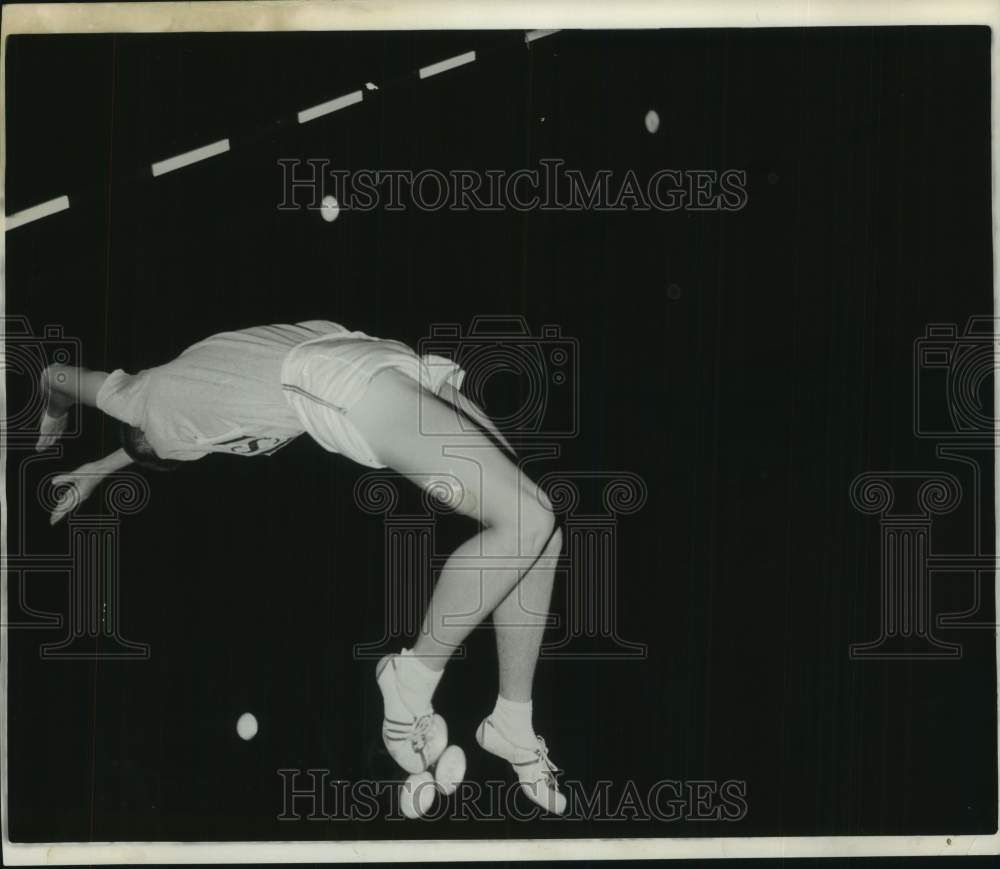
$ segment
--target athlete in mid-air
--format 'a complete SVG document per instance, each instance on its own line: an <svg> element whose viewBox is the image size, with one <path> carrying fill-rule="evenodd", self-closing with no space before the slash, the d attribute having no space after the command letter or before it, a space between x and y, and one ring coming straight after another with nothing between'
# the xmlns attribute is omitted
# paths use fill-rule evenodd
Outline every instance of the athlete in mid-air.
<svg viewBox="0 0 1000 869"><path fill-rule="evenodd" d="M563 813L566 805L544 742L532 729L532 685L554 582L554 557L561 551L562 537L547 496L506 455L514 450L486 414L460 391L466 372L452 360L430 354L419 356L402 342L375 338L326 320L270 325L216 334L194 345L168 363L132 374L50 365L41 376L49 398L40 424L39 451L53 445L65 429L68 414L75 403L95 407L121 422L122 448L53 480L65 488L50 518L57 523L91 494L104 477L132 463L163 471L214 452L250 457L270 454L306 432L325 449L372 468L391 468L480 524L480 531L456 549L442 569L414 645L379 661L375 675L384 700L383 740L391 756L407 773L422 773L434 765L448 744L447 725L433 710L432 698L450 656L479 622L492 612L499 659L499 695L494 709L476 729L477 743L511 763L527 796L550 812Z"/></svg>

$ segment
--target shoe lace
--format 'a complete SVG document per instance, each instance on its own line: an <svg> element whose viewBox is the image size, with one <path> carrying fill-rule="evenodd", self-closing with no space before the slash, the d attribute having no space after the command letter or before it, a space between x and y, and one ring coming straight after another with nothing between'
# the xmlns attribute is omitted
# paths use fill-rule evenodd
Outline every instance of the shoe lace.
<svg viewBox="0 0 1000 869"><path fill-rule="evenodd" d="M556 788L556 774L562 772L553 761L549 758L547 745L543 737L537 735L537 746L535 750L536 755L542 764L541 775L548 786L554 789Z"/></svg>
<svg viewBox="0 0 1000 869"><path fill-rule="evenodd" d="M426 744L428 733L433 721L433 716L430 714L426 714L417 718L413 726L413 731L410 738L413 750L418 752L422 750Z"/></svg>

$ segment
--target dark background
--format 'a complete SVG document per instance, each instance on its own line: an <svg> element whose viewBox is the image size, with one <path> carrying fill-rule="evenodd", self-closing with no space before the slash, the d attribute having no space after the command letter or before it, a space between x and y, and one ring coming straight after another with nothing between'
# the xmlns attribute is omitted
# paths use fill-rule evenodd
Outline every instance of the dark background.
<svg viewBox="0 0 1000 869"><path fill-rule="evenodd" d="M353 644L380 640L385 619L383 520L355 508L352 487L365 470L303 438L269 459L208 458L172 475L150 475L150 506L122 520L120 620L125 637L152 645L150 661L41 661L38 644L60 640L59 629L10 631L10 836L14 841L316 839L453 837L954 834L995 832L997 812L995 631L937 630L964 649L960 661L851 661L848 646L879 636L879 520L856 512L847 493L858 473L879 470L956 473L967 490L961 506L934 526L936 553L970 552L971 474L913 435L913 345L929 324L991 314L989 31L985 27L734 31L562 32L526 48L519 32L13 37L7 45L7 213L69 192L73 208L7 235L6 312L81 340L84 365L135 370L162 362L212 331L320 317L414 344L437 322L468 324L475 314L522 315L535 333L551 322L578 343L579 432L532 472L634 472L646 482L646 506L618 522L618 633L649 648L646 660L543 660L537 681L535 723L570 780L646 790L659 780L745 780L749 813L741 822L282 822L279 768L329 768L331 779L393 778L379 744L380 705L369 662L352 662ZM740 212L554 213L345 213L331 225L309 210L282 212L280 158L328 158L337 168L535 168L547 156L584 170L745 169L749 202ZM66 553L67 525L50 528L33 492L45 473L74 467L116 447L110 425L90 412L62 455L23 467L29 449L8 452L9 539L32 553ZM490 628L473 633L466 658L452 664L434 702L470 758L470 779L497 779L508 769L473 745L472 731L496 695ZM229 136L233 152L157 179L142 176L150 162ZM294 112L355 89L368 80L384 86L363 104L299 127ZM40 611L66 611L66 577L36 575L28 583L28 603ZM973 606L970 577L935 581L938 612ZM475 48L477 63L418 83L415 68ZM515 406L524 384L500 376L485 391L489 411ZM993 548L992 458L982 473L984 546ZM472 530L464 519L440 518L437 547L444 553ZM242 711L255 713L262 730L249 744L234 735ZM8 375L9 406L29 400L30 383ZM993 614L992 577L983 577L980 619ZM642 127L649 107L662 118L656 136ZM991 414L991 381L979 393Z"/></svg>

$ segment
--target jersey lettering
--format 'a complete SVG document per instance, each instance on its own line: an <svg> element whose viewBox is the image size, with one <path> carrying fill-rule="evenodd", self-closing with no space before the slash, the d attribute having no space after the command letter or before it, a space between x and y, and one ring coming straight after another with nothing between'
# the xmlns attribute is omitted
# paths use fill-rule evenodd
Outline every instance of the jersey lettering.
<svg viewBox="0 0 1000 869"><path fill-rule="evenodd" d="M290 439L273 437L257 437L244 436L221 442L215 446L225 447L227 451L240 455L268 455L275 452L287 444Z"/></svg>

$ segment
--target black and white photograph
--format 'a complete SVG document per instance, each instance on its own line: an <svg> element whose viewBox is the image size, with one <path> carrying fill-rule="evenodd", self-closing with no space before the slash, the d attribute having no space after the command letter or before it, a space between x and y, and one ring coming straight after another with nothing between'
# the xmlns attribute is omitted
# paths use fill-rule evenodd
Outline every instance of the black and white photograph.
<svg viewBox="0 0 1000 869"><path fill-rule="evenodd" d="M298 1L9 5L2 10L2 598L0 708L3 862L8 865L759 857L994 855L998 852L995 414L1000 318L995 305L993 2L958 4L952 12L909 3L625 4L467 4Z"/></svg>

